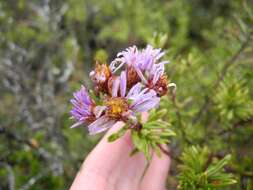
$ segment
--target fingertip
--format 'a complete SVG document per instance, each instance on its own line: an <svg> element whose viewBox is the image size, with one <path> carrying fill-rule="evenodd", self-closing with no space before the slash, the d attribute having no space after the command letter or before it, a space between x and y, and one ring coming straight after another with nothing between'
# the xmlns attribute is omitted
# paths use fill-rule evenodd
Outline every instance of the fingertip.
<svg viewBox="0 0 253 190"><path fill-rule="evenodd" d="M160 157L154 153L149 167L142 181L141 185L141 189L155 189L159 190L161 189L165 189L167 176L169 172L171 161L170 157L167 155L163 153L162 153ZM162 145L164 149L168 150L168 148L166 145Z"/></svg>

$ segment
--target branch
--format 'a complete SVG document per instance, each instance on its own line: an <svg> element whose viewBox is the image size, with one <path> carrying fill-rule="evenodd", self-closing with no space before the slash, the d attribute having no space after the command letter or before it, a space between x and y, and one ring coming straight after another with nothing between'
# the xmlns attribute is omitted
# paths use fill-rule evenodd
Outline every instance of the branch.
<svg viewBox="0 0 253 190"><path fill-rule="evenodd" d="M8 184L9 190L14 190L15 188L15 177L12 167L8 164L4 162L0 162L0 166L3 165L1 166L5 167L8 173Z"/></svg>
<svg viewBox="0 0 253 190"><path fill-rule="evenodd" d="M234 168L230 167L225 167L225 171L231 173L237 174L245 177L253 178L253 172L249 171L240 171Z"/></svg>
<svg viewBox="0 0 253 190"><path fill-rule="evenodd" d="M160 144L158 144L159 149L163 152L161 153L163 153L170 158L176 161L177 162L181 162L179 158L178 158L173 154L172 153L170 150L168 150L165 148Z"/></svg>
<svg viewBox="0 0 253 190"><path fill-rule="evenodd" d="M246 120L243 120L239 121L233 125L231 129L225 129L219 132L218 135L222 135L228 132L234 132L232 131L240 127L248 127L246 126L251 127L253 126L253 117L250 118Z"/></svg>
<svg viewBox="0 0 253 190"><path fill-rule="evenodd" d="M163 153L169 157L171 157L171 152L167 150L160 144L158 144L158 146Z"/></svg>

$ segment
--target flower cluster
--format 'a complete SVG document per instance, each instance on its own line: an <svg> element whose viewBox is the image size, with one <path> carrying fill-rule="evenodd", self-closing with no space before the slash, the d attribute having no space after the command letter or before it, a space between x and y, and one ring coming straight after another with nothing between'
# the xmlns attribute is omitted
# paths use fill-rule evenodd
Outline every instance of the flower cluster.
<svg viewBox="0 0 253 190"><path fill-rule="evenodd" d="M86 88L83 85L80 90L74 93L74 97L71 101L73 107L70 113L72 117L77 122L71 127L76 127L82 125L87 125L90 134L95 134L106 130L118 121L122 121L128 124L129 128L136 128L139 126L138 115L139 113L148 111L153 108L156 108L159 104L161 96L165 96L168 90L169 82L165 73L165 65L169 61L161 61L161 59L165 53L159 49L154 49L150 44L144 50L138 50L136 46L131 47L117 54L117 57L112 61L110 65L96 63L95 69L90 72L90 77L94 85L94 93L102 99L97 103L91 98Z"/></svg>

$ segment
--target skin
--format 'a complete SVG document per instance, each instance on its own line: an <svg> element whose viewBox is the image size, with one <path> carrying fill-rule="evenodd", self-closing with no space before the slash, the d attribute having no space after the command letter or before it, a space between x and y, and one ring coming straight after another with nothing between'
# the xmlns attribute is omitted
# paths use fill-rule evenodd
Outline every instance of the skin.
<svg viewBox="0 0 253 190"><path fill-rule="evenodd" d="M123 126L123 122L118 122L111 128L97 145L87 157L83 163L81 168L76 177L70 189L71 190L165 190L166 180L170 166L170 159L167 155L163 154L160 158L154 154L145 174L144 171L147 166L147 161L142 153L138 153L135 155L130 157L129 155L133 147L131 140L130 133L126 132L124 136L112 143L108 143L107 139L109 135L119 130L119 128ZM145 121L147 117L146 112L143 116L143 120Z"/></svg>

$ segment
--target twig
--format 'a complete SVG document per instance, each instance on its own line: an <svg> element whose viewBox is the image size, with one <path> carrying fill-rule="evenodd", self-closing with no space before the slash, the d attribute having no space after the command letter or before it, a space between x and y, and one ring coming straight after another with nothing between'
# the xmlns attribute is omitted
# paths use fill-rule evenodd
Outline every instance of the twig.
<svg viewBox="0 0 253 190"><path fill-rule="evenodd" d="M212 152L208 157L208 158L205 164L203 169L205 170L203 171L206 171L208 167L211 163L213 159L214 155Z"/></svg>
<svg viewBox="0 0 253 190"><path fill-rule="evenodd" d="M0 166L3 165L1 166L5 167L8 173L8 184L9 190L14 190L15 188L15 176L13 170L10 165L4 162L0 162Z"/></svg>
<svg viewBox="0 0 253 190"><path fill-rule="evenodd" d="M158 146L163 153L169 157L171 157L171 155L170 151L166 150L164 147L163 148L161 144L158 144Z"/></svg>
<svg viewBox="0 0 253 190"><path fill-rule="evenodd" d="M29 187L31 187L41 178L47 173L45 171L44 173L40 173L37 175L29 179L27 183L20 188L20 190L27 190L31 188Z"/></svg>
<svg viewBox="0 0 253 190"><path fill-rule="evenodd" d="M230 167L226 166L228 167L225 167L225 171L231 173L238 174L245 177L253 178L253 172L249 171L240 171L234 168Z"/></svg>
<svg viewBox="0 0 253 190"><path fill-rule="evenodd" d="M228 132L233 132L233 130L238 128L240 127L244 127L248 125L250 126L248 127L252 127L253 125L249 125L252 124L253 124L253 117L250 118L246 120L243 120L239 121L233 125L231 129L227 129L223 130L218 133L220 135L222 135Z"/></svg>

